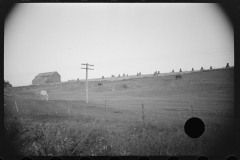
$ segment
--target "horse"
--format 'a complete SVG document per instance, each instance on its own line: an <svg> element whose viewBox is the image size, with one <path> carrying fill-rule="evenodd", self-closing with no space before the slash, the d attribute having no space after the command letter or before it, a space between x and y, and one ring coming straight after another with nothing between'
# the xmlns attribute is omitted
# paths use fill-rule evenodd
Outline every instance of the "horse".
<svg viewBox="0 0 240 160"><path fill-rule="evenodd" d="M176 81L178 79L182 79L182 76L180 75L176 75Z"/></svg>
<svg viewBox="0 0 240 160"><path fill-rule="evenodd" d="M103 86L103 84L102 83L98 83L98 86Z"/></svg>
<svg viewBox="0 0 240 160"><path fill-rule="evenodd" d="M42 101L43 100L49 101L48 100L48 96L47 91L42 90L40 93Z"/></svg>

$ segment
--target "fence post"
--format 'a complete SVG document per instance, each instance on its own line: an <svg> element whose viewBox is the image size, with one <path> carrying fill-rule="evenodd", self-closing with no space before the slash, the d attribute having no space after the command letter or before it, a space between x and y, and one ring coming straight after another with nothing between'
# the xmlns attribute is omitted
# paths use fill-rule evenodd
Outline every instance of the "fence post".
<svg viewBox="0 0 240 160"><path fill-rule="evenodd" d="M85 114L86 117L87 115L87 106L84 106Z"/></svg>
<svg viewBox="0 0 240 160"><path fill-rule="evenodd" d="M67 107L68 113L70 113L68 105L67 100L65 100Z"/></svg>
<svg viewBox="0 0 240 160"><path fill-rule="evenodd" d="M107 116L106 105L106 99L105 102L105 116L107 120Z"/></svg>
<svg viewBox="0 0 240 160"><path fill-rule="evenodd" d="M143 136L145 140L146 134L146 125L144 120L145 120L144 107L143 102L142 105L142 113L143 127Z"/></svg>
<svg viewBox="0 0 240 160"><path fill-rule="evenodd" d="M191 102L191 108L192 118L193 116L193 107Z"/></svg>
<svg viewBox="0 0 240 160"><path fill-rule="evenodd" d="M15 100L15 106L18 113L18 109L16 101Z"/></svg>
<svg viewBox="0 0 240 160"><path fill-rule="evenodd" d="M144 105L142 103L142 118L143 122L145 118L144 109Z"/></svg>

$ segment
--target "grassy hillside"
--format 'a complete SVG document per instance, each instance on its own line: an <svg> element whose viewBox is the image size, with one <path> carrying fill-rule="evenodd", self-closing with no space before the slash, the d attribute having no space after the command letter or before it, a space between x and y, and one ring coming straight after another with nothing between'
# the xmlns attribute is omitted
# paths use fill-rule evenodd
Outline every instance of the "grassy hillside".
<svg viewBox="0 0 240 160"><path fill-rule="evenodd" d="M229 154L232 144L233 133L234 97L234 69L228 69L214 70L203 72L195 72L182 75L183 79L175 80L175 75L152 77L138 78L134 78L126 80L103 82L104 87L98 87L98 82L89 81L89 104L85 103L85 82L72 82L46 86L31 86L14 88L3 91L14 96L4 96L5 107L4 125L6 132L6 136L5 140L11 150L15 145L16 153L22 155L95 155L192 155ZM184 124L191 116L191 104L193 107L193 115L200 118L205 122L205 131L204 135L197 139L192 139L187 136L184 131ZM49 101L41 101L38 93L43 89L48 91L49 95ZM144 107L145 118L143 122L142 118L142 103ZM18 112L16 111L15 101L17 102ZM105 99L106 101L106 113L105 110Z"/></svg>

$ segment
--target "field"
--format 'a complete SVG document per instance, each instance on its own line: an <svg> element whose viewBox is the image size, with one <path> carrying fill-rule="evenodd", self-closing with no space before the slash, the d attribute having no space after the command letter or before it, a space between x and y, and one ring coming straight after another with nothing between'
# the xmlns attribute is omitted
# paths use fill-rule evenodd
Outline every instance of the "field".
<svg viewBox="0 0 240 160"><path fill-rule="evenodd" d="M183 74L181 80L175 80L175 75L168 75L164 76L135 78L116 81L102 81L104 87L98 87L98 82L89 81L89 104L85 103L85 82L76 82L62 83L57 85L31 86L18 87L4 90L7 95L12 94L12 96L4 96L4 128L6 148L13 150L5 153L11 155L37 156L55 156L118 155L122 156L127 155L227 155L231 155L233 140L234 100L234 68L228 68ZM192 117L191 104L193 108L193 116L201 118L205 125L205 131L201 138L193 139L187 136L184 131L184 125L187 120ZM42 89L46 90L49 94L49 101L42 101L39 94ZM144 111L144 120L142 117Z"/></svg>

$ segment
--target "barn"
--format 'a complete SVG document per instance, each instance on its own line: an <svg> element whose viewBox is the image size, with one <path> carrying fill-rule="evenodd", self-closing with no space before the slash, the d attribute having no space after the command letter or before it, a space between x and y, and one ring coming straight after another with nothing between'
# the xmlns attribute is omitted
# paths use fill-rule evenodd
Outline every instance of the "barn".
<svg viewBox="0 0 240 160"><path fill-rule="evenodd" d="M61 82L61 77L59 73L55 71L56 72L51 72L41 73L36 76L32 81L32 84L35 85L49 84Z"/></svg>

